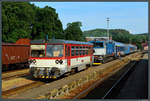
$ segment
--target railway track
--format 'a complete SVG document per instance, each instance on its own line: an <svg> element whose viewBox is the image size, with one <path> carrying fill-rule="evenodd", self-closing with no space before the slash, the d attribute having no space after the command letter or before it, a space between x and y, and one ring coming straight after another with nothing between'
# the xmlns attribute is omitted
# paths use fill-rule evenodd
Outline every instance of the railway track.
<svg viewBox="0 0 150 101"><path fill-rule="evenodd" d="M36 87L38 87L46 83L43 82L33 82L19 87L18 87L4 91L2 91L2 96L4 99L12 95L17 95L17 94L29 89Z"/></svg>
<svg viewBox="0 0 150 101"><path fill-rule="evenodd" d="M35 80L31 77L29 73L29 69L27 67L26 69L16 70L4 72L2 74L2 96L3 98L7 98L9 96L14 95L16 94L32 88L35 87L37 87L46 83L42 82L38 81L40 80ZM22 85L18 85L17 83L13 83L14 82L20 82L18 81L22 81L22 83ZM23 79L20 78L26 78L30 80L34 80L32 82L30 81L28 82L27 80ZM5 85L10 85L12 82L12 85L13 86L6 86L5 88ZM20 79L18 80L14 81L16 80L14 79ZM27 83L23 84L25 82Z"/></svg>
<svg viewBox="0 0 150 101"><path fill-rule="evenodd" d="M12 80L12 78L8 80L2 82L2 97L4 98L8 98L10 96L16 95L29 89L41 86L42 85L46 84L46 82L43 82L39 80L37 80L33 78L29 75L24 78L19 77L17 78L13 78ZM5 86L4 88L5 84L7 84L6 88ZM29 79L26 79L27 78Z"/></svg>
<svg viewBox="0 0 150 101"><path fill-rule="evenodd" d="M75 78L79 77L78 78L82 76L80 75L84 73L80 72L76 74L71 76L67 77L57 80L56 80L53 82L45 83L47 82L36 81L36 80L27 84L21 86L15 87L12 89L7 90L3 91L2 92L2 97L5 98L15 98L19 97L18 98L20 97L21 99L28 98L26 97L27 95L29 100L29 95L32 96L34 96L34 97L31 98L36 98L35 96L40 95L38 94L42 92L44 92L42 91L47 90L48 86L50 90L51 89L52 89L56 88L55 89L60 87L64 85L67 85L67 82L72 82L76 79ZM97 70L98 68L100 69L102 68L96 67L91 68L93 67L89 68L89 69L90 70L82 71L86 73L83 75L89 74L91 70ZM88 83L90 84L90 83L92 84L93 83L92 80ZM109 66L112 63L114 62L109 62ZM45 93L46 95L46 92L50 92L51 91L45 91ZM22 92L26 91L26 93L25 94ZM32 95L35 93L37 93L36 95ZM32 90L31 89L31 88L36 88ZM31 92L32 94L29 93ZM23 94L18 94L21 93ZM115 61L117 61L116 59ZM104 74L103 76L105 76ZM31 80L33 80L32 78ZM23 80L22 82L24 82ZM40 90L41 92L39 92ZM79 76L76 76L77 75ZM61 85L58 85L59 84Z"/></svg>
<svg viewBox="0 0 150 101"><path fill-rule="evenodd" d="M2 80L7 80L11 79L22 76L26 76L29 75L29 69L28 68L26 69L16 70L4 72L2 74Z"/></svg>

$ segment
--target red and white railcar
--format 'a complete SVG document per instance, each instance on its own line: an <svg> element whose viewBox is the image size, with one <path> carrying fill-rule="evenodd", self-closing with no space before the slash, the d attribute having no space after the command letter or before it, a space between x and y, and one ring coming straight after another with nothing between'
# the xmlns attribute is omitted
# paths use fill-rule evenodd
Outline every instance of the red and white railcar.
<svg viewBox="0 0 150 101"><path fill-rule="evenodd" d="M56 78L66 73L75 71L79 71L85 69L86 67L91 65L93 61L93 44L88 42L71 41L65 40L60 40L57 39L53 40L49 40L46 42L45 42L42 40L35 40L31 41L31 55L29 60L30 64L30 72L34 77L39 78Z"/></svg>

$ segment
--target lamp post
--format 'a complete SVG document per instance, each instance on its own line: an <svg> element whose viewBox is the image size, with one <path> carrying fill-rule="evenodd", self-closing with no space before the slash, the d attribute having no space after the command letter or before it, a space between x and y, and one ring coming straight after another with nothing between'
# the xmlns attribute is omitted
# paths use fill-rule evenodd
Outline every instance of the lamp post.
<svg viewBox="0 0 150 101"><path fill-rule="evenodd" d="M109 41L109 18L107 18L107 35Z"/></svg>

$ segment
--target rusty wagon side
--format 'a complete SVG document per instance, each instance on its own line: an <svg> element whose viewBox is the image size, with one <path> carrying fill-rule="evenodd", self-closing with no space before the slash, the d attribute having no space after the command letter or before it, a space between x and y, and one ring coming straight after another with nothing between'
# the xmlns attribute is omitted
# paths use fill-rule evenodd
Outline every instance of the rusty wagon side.
<svg viewBox="0 0 150 101"><path fill-rule="evenodd" d="M5 70L7 67L7 69L12 67L13 66L17 64L27 64L30 53L30 43L29 39L20 39L15 43L2 43L2 70Z"/></svg>

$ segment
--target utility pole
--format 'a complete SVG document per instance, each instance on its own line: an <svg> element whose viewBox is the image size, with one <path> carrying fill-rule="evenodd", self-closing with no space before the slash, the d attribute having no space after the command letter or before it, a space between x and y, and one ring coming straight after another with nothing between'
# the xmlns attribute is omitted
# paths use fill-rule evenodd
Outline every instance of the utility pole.
<svg viewBox="0 0 150 101"><path fill-rule="evenodd" d="M109 18L107 18L107 35L109 41Z"/></svg>

